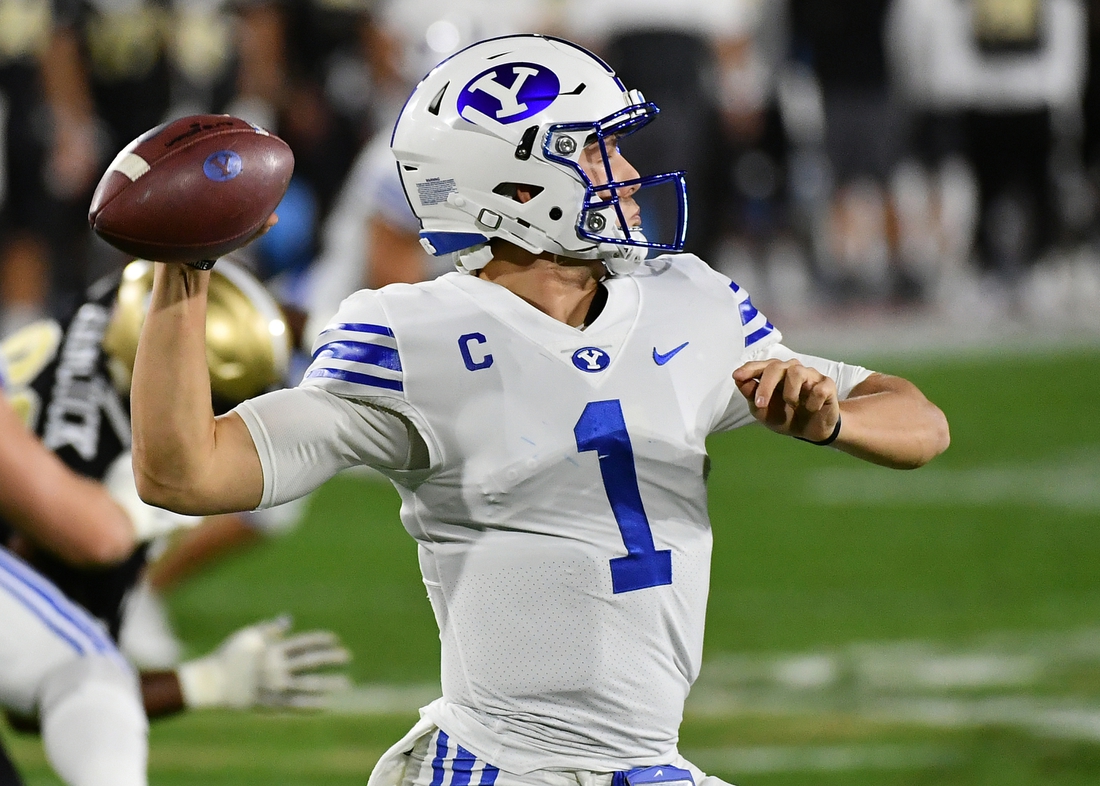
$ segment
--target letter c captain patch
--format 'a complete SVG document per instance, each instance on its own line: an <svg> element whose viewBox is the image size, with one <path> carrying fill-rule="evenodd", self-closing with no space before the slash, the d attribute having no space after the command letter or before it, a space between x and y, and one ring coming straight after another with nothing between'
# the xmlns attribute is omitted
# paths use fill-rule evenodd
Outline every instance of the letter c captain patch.
<svg viewBox="0 0 1100 786"><path fill-rule="evenodd" d="M493 363L493 356L480 347L488 342L486 338L482 333L475 332L462 335L458 340L459 349L465 365L468 370L473 371L489 368Z"/></svg>

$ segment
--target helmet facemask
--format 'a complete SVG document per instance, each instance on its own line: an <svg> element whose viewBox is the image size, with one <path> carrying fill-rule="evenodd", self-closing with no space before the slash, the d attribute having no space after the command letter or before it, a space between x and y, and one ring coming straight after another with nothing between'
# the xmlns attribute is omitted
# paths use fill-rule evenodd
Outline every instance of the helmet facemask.
<svg viewBox="0 0 1100 786"><path fill-rule="evenodd" d="M616 180L612 169L611 146L650 123L660 111L654 103L644 101L638 91L630 91L631 105L602 119L589 123L556 124L549 127L544 139L543 154L547 160L566 166L578 173L584 182L585 191L576 222L577 236L597 243L598 256L612 274L630 273L652 250L674 252L683 250L687 223L687 198L684 172L675 172L644 176L626 180ZM653 226L655 206L646 204L646 196L652 196L654 189L664 186L665 204L674 206L677 218L674 226L657 237L647 236L647 226ZM622 207L623 190L642 204L642 224L631 227ZM593 145L598 152L597 167L604 176L596 183L578 159ZM583 147L577 147L577 137L584 139Z"/></svg>

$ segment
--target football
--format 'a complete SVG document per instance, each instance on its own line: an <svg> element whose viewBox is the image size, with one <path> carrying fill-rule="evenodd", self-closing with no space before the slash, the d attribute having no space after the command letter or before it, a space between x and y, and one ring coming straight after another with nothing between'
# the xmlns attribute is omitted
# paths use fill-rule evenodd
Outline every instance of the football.
<svg viewBox="0 0 1100 786"><path fill-rule="evenodd" d="M260 229L285 195L294 167L293 153L283 140L243 120L227 115L191 115L158 126L136 138L117 155L97 185L89 209L89 223L98 235L115 247L135 257L166 262L192 262L215 259L247 243Z"/></svg>

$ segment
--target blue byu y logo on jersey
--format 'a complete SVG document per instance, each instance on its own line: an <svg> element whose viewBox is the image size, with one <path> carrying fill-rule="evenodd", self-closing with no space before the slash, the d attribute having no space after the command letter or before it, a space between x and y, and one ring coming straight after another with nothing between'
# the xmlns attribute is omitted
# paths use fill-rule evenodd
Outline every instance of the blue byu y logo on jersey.
<svg viewBox="0 0 1100 786"><path fill-rule="evenodd" d="M607 368L610 362L610 356L604 351L595 347L583 347L572 354L572 361L575 366L582 371L589 373L597 373Z"/></svg>
<svg viewBox="0 0 1100 786"><path fill-rule="evenodd" d="M218 182L231 180L240 174L243 166L241 158L236 152L229 150L222 150L209 155L203 165L203 171L208 179Z"/></svg>
<svg viewBox="0 0 1100 786"><path fill-rule="evenodd" d="M534 115L551 104L560 93L560 84L556 74L543 66L523 62L502 64L481 73L465 86L458 97L457 105L460 116L475 123L477 118L467 117L468 109L504 124L514 123Z"/></svg>

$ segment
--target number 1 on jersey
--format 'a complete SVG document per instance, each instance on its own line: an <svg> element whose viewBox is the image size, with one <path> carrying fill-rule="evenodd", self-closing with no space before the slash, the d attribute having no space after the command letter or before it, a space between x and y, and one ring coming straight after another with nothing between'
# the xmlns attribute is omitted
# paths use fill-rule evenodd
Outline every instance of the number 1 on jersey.
<svg viewBox="0 0 1100 786"><path fill-rule="evenodd" d="M610 560L613 590L616 594L672 583L671 550L655 550L650 524L641 501L632 447L619 400L589 402L574 428L577 447L580 452L596 451L598 458L605 491L628 554Z"/></svg>

